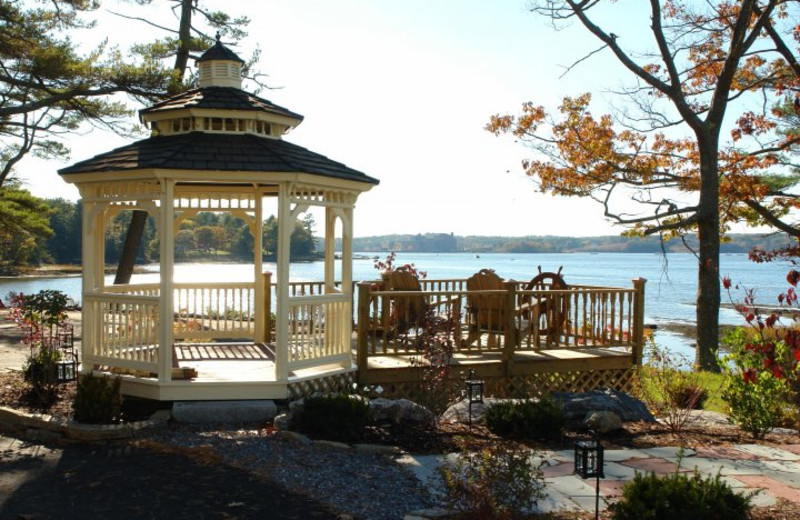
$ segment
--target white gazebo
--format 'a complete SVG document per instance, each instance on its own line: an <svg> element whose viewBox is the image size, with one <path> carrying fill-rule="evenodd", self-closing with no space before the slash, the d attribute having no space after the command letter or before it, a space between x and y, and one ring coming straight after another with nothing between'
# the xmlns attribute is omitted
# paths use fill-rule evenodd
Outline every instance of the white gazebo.
<svg viewBox="0 0 800 520"><path fill-rule="evenodd" d="M379 181L281 138L302 121L302 116L242 90L242 60L218 41L199 60L199 87L142 110L139 117L152 131L151 137L64 168L58 173L79 188L83 203L83 327L81 371L120 374L125 394L155 399L181 400L288 398L311 389L330 388L353 381L355 365L352 353L352 231L356 198ZM201 279L179 284L174 281L175 234L183 221L202 211L227 212L246 221L254 239L253 280L241 283L216 283ZM160 252L160 281L149 284L105 285L104 235L111 218L122 211L146 210L156 221ZM299 216L313 207L325 208L325 280L302 286L290 282L290 237ZM276 198L279 233L276 276L263 272L261 250L265 199ZM338 281L334 253L336 232L341 233L342 251Z"/></svg>

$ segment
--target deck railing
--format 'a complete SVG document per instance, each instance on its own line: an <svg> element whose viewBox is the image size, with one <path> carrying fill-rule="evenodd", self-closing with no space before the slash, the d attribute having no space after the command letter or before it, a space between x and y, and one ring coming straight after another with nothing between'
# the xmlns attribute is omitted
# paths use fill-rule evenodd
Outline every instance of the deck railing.
<svg viewBox="0 0 800 520"><path fill-rule="evenodd" d="M154 372L158 371L158 354L159 300L157 296L150 296L108 293L84 294L84 307L89 306L89 323L84 323L83 334L88 338L83 342L89 349L84 348L84 362L90 365L102 365Z"/></svg>
<svg viewBox="0 0 800 520"><path fill-rule="evenodd" d="M454 280L441 284L447 290L397 291L382 290L381 283L365 282L358 285L358 365L365 367L369 356L396 356L421 355L432 341L451 343L455 353L470 353L501 352L508 360L516 351L539 351L548 349L589 348L627 349L636 363L640 363L643 340L644 280L635 280L633 288L618 288L578 286L563 290L520 291L516 282L507 283L505 290L487 291L467 291ZM431 281L426 286L435 288L437 281Z"/></svg>

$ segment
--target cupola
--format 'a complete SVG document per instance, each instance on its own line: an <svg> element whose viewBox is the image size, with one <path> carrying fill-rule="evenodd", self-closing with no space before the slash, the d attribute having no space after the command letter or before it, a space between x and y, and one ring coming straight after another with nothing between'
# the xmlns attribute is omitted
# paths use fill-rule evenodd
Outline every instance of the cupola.
<svg viewBox="0 0 800 520"><path fill-rule="evenodd" d="M231 134L249 134L272 139L279 139L303 120L302 116L255 95L242 90L242 68L244 61L220 42L218 37L216 43L197 59L199 70L199 87L172 97L140 111L140 120L159 136L165 136L197 132Z"/></svg>
<svg viewBox="0 0 800 520"><path fill-rule="evenodd" d="M232 51L223 45L220 41L220 36L218 32L215 44L195 61L199 69L199 79L198 84L200 88L209 87L232 87L241 89L242 85L242 67L245 62Z"/></svg>

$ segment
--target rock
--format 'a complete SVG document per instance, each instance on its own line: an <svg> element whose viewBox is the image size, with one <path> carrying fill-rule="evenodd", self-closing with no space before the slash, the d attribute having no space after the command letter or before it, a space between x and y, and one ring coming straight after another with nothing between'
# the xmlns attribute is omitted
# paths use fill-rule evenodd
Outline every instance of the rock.
<svg viewBox="0 0 800 520"><path fill-rule="evenodd" d="M442 419L447 421L468 424L470 415L469 402L465 399L449 407L442 415ZM483 403L474 403L472 406L472 424L480 424L484 422L484 416L486 409L500 402L519 402L524 400L518 399L485 398Z"/></svg>
<svg viewBox="0 0 800 520"><path fill-rule="evenodd" d="M390 455L394 455L402 453L401 449L395 446L386 445L366 444L354 444L353 447L356 451L366 453L386 454Z"/></svg>
<svg viewBox="0 0 800 520"><path fill-rule="evenodd" d="M341 451L350 449L350 445L345 443L327 440L316 440L312 441L314 446L318 448L325 449Z"/></svg>
<svg viewBox="0 0 800 520"><path fill-rule="evenodd" d="M622 428L622 421L616 413L609 411L601 411L588 414L583 423L586 428L594 431L600 434L604 434L613 431L618 430Z"/></svg>
<svg viewBox="0 0 800 520"><path fill-rule="evenodd" d="M275 436L279 438L285 439L303 445L311 445L313 441L306 436L300 433L295 432L286 430L287 431L280 431L276 432Z"/></svg>
<svg viewBox="0 0 800 520"><path fill-rule="evenodd" d="M553 394L554 399L562 404L567 420L580 421L592 412L603 411L611 411L618 415L623 422L638 421L657 422L643 402L615 389L605 388L585 393L557 392Z"/></svg>
<svg viewBox="0 0 800 520"><path fill-rule="evenodd" d="M172 416L176 422L191 423L239 423L271 421L277 414L277 408L273 400L238 400L236 401L190 401L174 402L172 410Z"/></svg>
<svg viewBox="0 0 800 520"><path fill-rule="evenodd" d="M273 421L273 426L276 430L281 431L289 430L291 425L291 414L287 413L283 413L275 417Z"/></svg>
<svg viewBox="0 0 800 520"><path fill-rule="evenodd" d="M395 399L377 398L370 401L370 409L374 421L380 423L390 422L394 424L398 424L408 422L420 424L430 424L434 422L435 418L434 414L429 410L423 406L406 399Z"/></svg>

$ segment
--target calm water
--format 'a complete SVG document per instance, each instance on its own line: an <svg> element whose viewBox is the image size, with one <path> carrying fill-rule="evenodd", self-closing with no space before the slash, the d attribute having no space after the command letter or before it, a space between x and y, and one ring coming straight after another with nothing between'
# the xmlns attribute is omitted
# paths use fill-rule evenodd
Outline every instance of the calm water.
<svg viewBox="0 0 800 520"><path fill-rule="evenodd" d="M646 323L659 325L671 322L694 323L697 263L696 258L689 254L672 254L665 257L659 254L600 253L550 254L465 254L399 253L396 264L413 263L428 274L428 278L467 278L482 268L492 268L502 277L529 281L537 272L537 265L551 272L562 266L566 283L629 287L633 278L646 277ZM726 254L721 256L721 274L730 276L734 282L756 290L757 301L774 305L778 293L786 289L785 275L788 267L784 264L754 264L743 254ZM174 275L178 282L201 281L246 281L252 279L253 264L178 264ZM59 289L80 303L81 277L59 277L55 278L0 278L0 297L4 298L9 291L33 293L43 289ZM323 262L291 264L291 280L302 281L322 280L323 276ZM386 257L384 253L359 253L367 258L353 260L354 280L376 279L372 256ZM656 333L658 342L693 357L691 340L662 331ZM148 272L134 275L133 282L158 282L157 265L147 266ZM742 320L734 310L721 309L721 323L738 324ZM264 263L265 270L276 272L275 263ZM111 284L114 276L107 276L107 283ZM723 302L727 302L727 295L723 294Z"/></svg>

